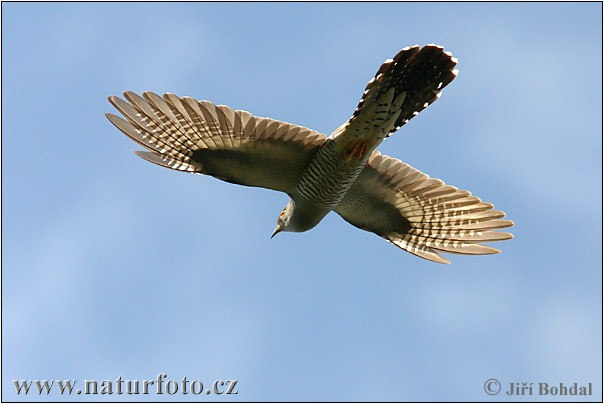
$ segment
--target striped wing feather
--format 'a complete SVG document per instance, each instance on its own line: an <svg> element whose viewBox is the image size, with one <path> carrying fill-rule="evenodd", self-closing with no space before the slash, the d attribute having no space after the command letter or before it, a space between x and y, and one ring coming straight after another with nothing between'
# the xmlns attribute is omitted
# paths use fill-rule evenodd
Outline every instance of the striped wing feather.
<svg viewBox="0 0 604 404"><path fill-rule="evenodd" d="M483 202L468 191L459 190L425 174L398 160L384 155L376 151L371 156L367 165L335 210L340 215L347 221L357 227L375 233L408 252L429 260L442 263L450 263L438 253L481 254L499 253L496 249L479 243L497 241L513 238L512 234L493 230L512 226L514 222L504 219L505 213L493 209L493 204Z"/></svg>
<svg viewBox="0 0 604 404"><path fill-rule="evenodd" d="M256 117L245 111L235 110L223 105L215 105L207 101L198 101L188 97L178 97L169 93L161 97L151 92L144 92L141 96L131 92L125 92L125 100L113 96L108 99L125 118L106 113L107 118L121 131L149 151L136 151L137 155L150 162L173 169L187 172L211 175L225 181L243 185L261 187L291 193L304 169L326 139L325 135L303 127L267 118Z"/></svg>

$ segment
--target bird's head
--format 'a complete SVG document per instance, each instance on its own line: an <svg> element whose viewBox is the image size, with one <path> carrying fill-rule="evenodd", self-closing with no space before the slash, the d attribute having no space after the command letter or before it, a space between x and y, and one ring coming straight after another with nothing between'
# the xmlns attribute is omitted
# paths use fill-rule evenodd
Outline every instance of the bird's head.
<svg viewBox="0 0 604 404"><path fill-rule="evenodd" d="M273 233L272 232L271 239L280 232L284 231L288 232L289 231L299 231L294 228L292 218L294 210L294 203L291 199L286 206L281 212L278 218L277 222L277 226Z"/></svg>
<svg viewBox="0 0 604 404"><path fill-rule="evenodd" d="M304 232L316 226L321 220L330 210L326 208L318 208L317 205L298 199L291 199L286 206L281 212L277 221L277 227L271 236L272 239L277 233L284 231L289 232Z"/></svg>

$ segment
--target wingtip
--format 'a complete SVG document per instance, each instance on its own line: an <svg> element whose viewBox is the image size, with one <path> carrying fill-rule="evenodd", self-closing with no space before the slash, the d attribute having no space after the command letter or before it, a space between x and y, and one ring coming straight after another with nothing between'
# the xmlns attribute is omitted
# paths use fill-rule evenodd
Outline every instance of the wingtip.
<svg viewBox="0 0 604 404"><path fill-rule="evenodd" d="M152 98L150 97L157 98L161 98L159 95L152 91L147 90L143 92L142 91L142 96L147 99Z"/></svg>
<svg viewBox="0 0 604 404"><path fill-rule="evenodd" d="M450 265L451 261L434 251L432 251L434 255L430 256L431 257L421 256L421 257L430 261L441 264Z"/></svg>
<svg viewBox="0 0 604 404"><path fill-rule="evenodd" d="M110 96L108 96L107 99L112 105L116 106L116 102L117 104L120 100L120 98L116 96L112 95Z"/></svg>
<svg viewBox="0 0 604 404"><path fill-rule="evenodd" d="M130 102L131 103L135 102L133 101L141 98L138 94L132 91L128 90L123 93L124 98Z"/></svg>
<svg viewBox="0 0 604 404"><path fill-rule="evenodd" d="M119 128L119 127L117 123L121 118L118 116L114 114L110 113L105 113L105 117L114 125Z"/></svg>
<svg viewBox="0 0 604 404"><path fill-rule="evenodd" d="M490 249L490 251L485 253L485 255L489 255L502 253L501 252L501 250L497 249L498 248L489 247Z"/></svg>

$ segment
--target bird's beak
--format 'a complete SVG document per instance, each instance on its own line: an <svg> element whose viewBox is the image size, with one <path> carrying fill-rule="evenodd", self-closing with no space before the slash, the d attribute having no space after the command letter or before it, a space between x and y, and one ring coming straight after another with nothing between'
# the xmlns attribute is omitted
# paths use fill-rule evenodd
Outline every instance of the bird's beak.
<svg viewBox="0 0 604 404"><path fill-rule="evenodd" d="M272 234L271 237L271 239L277 234L282 231L282 226L279 224Z"/></svg>

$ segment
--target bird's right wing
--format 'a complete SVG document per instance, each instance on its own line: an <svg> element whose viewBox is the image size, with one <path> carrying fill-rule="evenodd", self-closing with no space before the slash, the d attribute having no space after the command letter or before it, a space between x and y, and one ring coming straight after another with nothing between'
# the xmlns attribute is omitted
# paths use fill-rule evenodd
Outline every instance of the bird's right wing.
<svg viewBox="0 0 604 404"><path fill-rule="evenodd" d="M513 226L513 222L509 220L502 220L504 213L493 209L493 204L483 202L468 191L459 190L455 187L446 185L439 179L432 178L397 159L386 156L376 151L372 154L368 163L335 210L341 216L347 221L357 227L377 234L397 246L413 254L435 262L450 263L438 253L481 254L498 254L499 250L479 244L485 242L504 240L512 238L512 234L492 230Z"/></svg>
<svg viewBox="0 0 604 404"><path fill-rule="evenodd" d="M181 171L211 175L225 181L242 185L268 188L288 193L292 191L302 173L315 153L326 140L324 135L310 129L271 119L256 117L245 111L234 110L222 105L217 106L207 101L198 101L188 97L181 98L168 93L162 97L150 92L145 92L142 97L132 92L125 92L126 101L113 96L108 99L126 119L110 114L105 115L122 132L149 151L137 151L137 155L155 164Z"/></svg>

